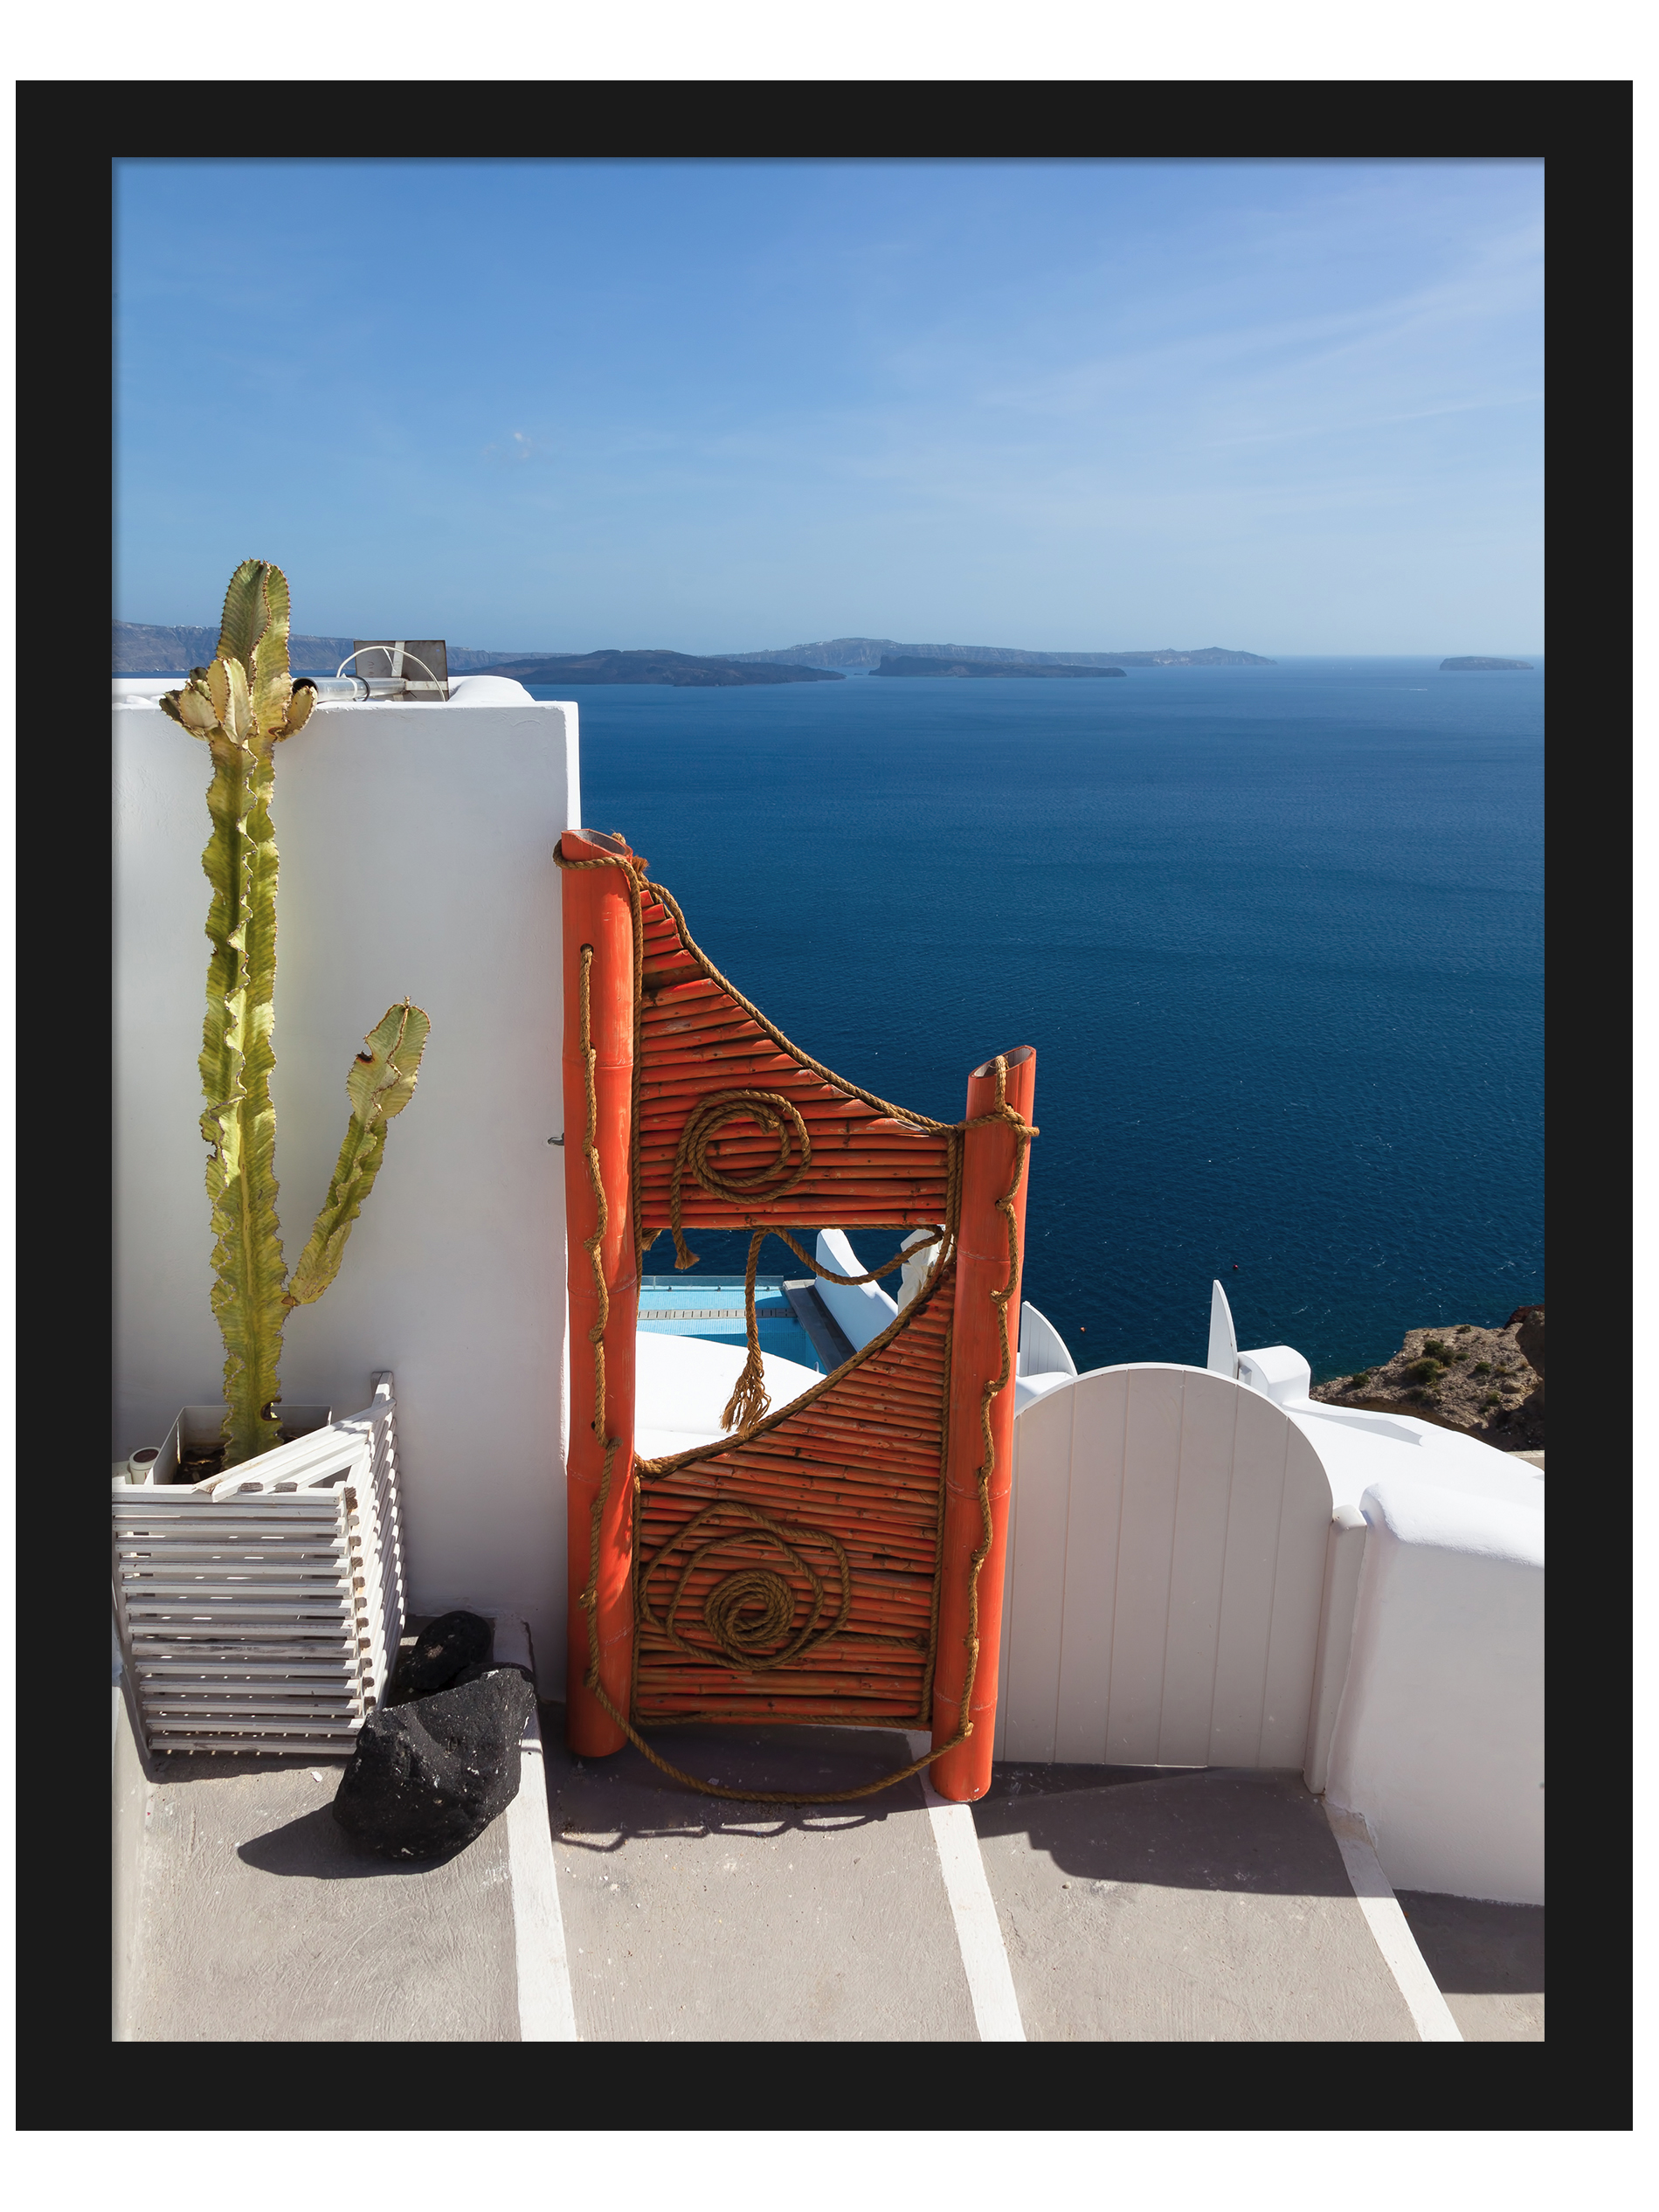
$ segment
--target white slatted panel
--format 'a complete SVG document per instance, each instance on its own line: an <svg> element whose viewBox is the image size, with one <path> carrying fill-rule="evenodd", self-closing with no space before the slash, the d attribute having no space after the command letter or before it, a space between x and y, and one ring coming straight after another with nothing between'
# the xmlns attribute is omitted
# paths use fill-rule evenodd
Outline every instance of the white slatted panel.
<svg viewBox="0 0 1659 2212"><path fill-rule="evenodd" d="M1164 1690L1158 1738L1158 1763L1192 1766L1208 1762L1237 1414L1237 1392L1183 1388L1181 1453L1164 1660Z"/></svg>
<svg viewBox="0 0 1659 2212"><path fill-rule="evenodd" d="M1115 1573L1116 1596L1108 1709L1106 1759L1110 1764L1155 1764L1161 1708L1175 1510L1180 1460L1181 1374L1176 1368L1154 1368L1133 1372L1129 1379L1122 1479L1122 1505Z"/></svg>
<svg viewBox="0 0 1659 2212"><path fill-rule="evenodd" d="M1022 1576L1042 1577L1053 1559L1065 1556L1074 1392L1061 1391L1051 1400L1037 1400L1030 1410L1034 1421L1053 1405L1053 1416L1023 1433L1024 1454L1015 1487L1016 1508L1011 1510L1010 1545L1005 1571L1004 1629L998 1702L998 1736L1012 1723L1021 1742L1043 1743L1050 1748L1024 1756L1052 1760L1062 1623L1061 1607L1043 1604L1037 1587L1021 1602Z"/></svg>
<svg viewBox="0 0 1659 2212"><path fill-rule="evenodd" d="M1259 1763L1266 1671L1289 1423L1281 1410L1259 1393L1217 1377L1217 1385L1235 1390L1238 1407L1217 1645L1216 1688L1212 1714L1209 1764L1253 1768ZM1328 1502L1322 1522L1331 1517Z"/></svg>
<svg viewBox="0 0 1659 2212"><path fill-rule="evenodd" d="M1303 1759L1331 1497L1316 1451L1276 1405L1229 1379L1190 1367L1138 1365L1095 1372L1032 1404L1017 1417L996 1755L1013 1760L1298 1767Z"/></svg>
<svg viewBox="0 0 1659 2212"><path fill-rule="evenodd" d="M1061 1762L1097 1763L1106 1760L1107 1711L1116 1620L1116 1570L1129 1400L1127 1372L1116 1370L1089 1375L1052 1394L1056 1414L1068 1399L1074 1402L1067 1548L1057 1575L1063 1617L1062 1656L1058 1690L1054 1759ZM1054 1605L1053 1580L1046 1591L1033 1590L1034 1601Z"/></svg>
<svg viewBox="0 0 1659 2212"><path fill-rule="evenodd" d="M255 1751L287 1754L347 1749L385 1690L404 1624L404 1585L391 1378L384 1376L368 1412L251 1464L241 1487L113 1485L112 1575L119 1635L149 1749L161 1751Z"/></svg>

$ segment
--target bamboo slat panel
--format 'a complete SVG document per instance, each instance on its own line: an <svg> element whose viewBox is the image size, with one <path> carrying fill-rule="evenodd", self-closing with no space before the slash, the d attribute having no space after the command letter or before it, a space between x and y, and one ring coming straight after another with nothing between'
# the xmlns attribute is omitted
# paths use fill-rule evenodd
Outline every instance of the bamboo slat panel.
<svg viewBox="0 0 1659 2212"><path fill-rule="evenodd" d="M755 1089L787 1097L803 1117L812 1145L812 1159L802 1179L775 1199L758 1192L742 1209L702 1190L688 1173L682 1179L681 1214L686 1229L812 1223L828 1227L930 1226L944 1220L948 1171L947 1139L943 1132L916 1127L850 1096L789 1055L722 986L705 976L687 950L673 917L648 891L644 896L645 970L641 1030L639 1181L641 1223L647 1240L668 1227L674 1157L681 1131L692 1110L712 1093ZM778 1157L778 1144L750 1121L733 1120L711 1148L714 1163L728 1173L750 1173Z"/></svg>
<svg viewBox="0 0 1659 2212"><path fill-rule="evenodd" d="M893 1340L837 1376L814 1400L745 1441L660 1476L642 1475L637 1524L634 1718L640 1727L702 1717L750 1722L835 1721L847 1725L926 1726L942 1497L944 1434L955 1268L948 1265L932 1293ZM789 1593L791 1629L757 1649L769 1657L817 1621L795 1656L755 1672L732 1664L708 1628L704 1605L729 1577L758 1573L773 1575ZM751 1517L756 1512L791 1531L786 1543ZM670 1610L687 1651L661 1626ZM693 1554L713 1538L719 1546L693 1565ZM721 1508L695 1531L690 1525L709 1508ZM846 1626L833 1630L846 1594Z"/></svg>

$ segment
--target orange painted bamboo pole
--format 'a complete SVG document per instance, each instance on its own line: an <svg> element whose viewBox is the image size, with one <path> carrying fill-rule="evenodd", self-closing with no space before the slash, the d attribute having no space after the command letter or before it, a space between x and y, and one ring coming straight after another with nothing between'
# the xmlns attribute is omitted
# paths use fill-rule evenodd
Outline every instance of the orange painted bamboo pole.
<svg viewBox="0 0 1659 2212"><path fill-rule="evenodd" d="M601 1490L608 1440L617 1442L600 1530L595 1604L601 1683L619 1712L629 1710L632 1663L631 1533L635 1351L638 1299L629 1177L633 1049L633 932L627 880L620 868L605 867L562 873L563 924L564 1152L570 1361L570 1408L567 1477L568 1581L567 1743L580 1756L598 1757L619 1749L626 1738L585 1685L590 1668L589 1615L581 1600L589 1583L592 1510ZM598 1255L609 1299L603 1332L605 1373L603 1429L596 1427L599 1397L591 1338L603 1310L587 1247L600 1217L584 1151L588 1111L582 1023L583 948L592 948L588 987L590 1038L595 1056L596 1146L607 1218ZM619 849L619 841L567 830L560 841L564 858L586 861Z"/></svg>
<svg viewBox="0 0 1659 2212"><path fill-rule="evenodd" d="M993 1462L989 1483L990 1538L977 1583L977 1654L969 1711L973 1732L927 1770L935 1787L948 1800L962 1801L982 1798L990 1787L999 1671L1004 1563L1013 1448L1014 1349L1018 1337L1027 1172L1022 1172L1013 1199L1017 1255L1011 1282L1006 1220L998 1204L1009 1191L1018 1156L1016 1133L1008 1123L999 1120L969 1128L964 1134L954 1309L937 1649L933 1692L932 1742L947 1744L957 1731L971 1658L969 1590L973 1556L986 1538L978 1483L985 1456L981 1410L984 1386L997 1381L1004 1363L1001 1326L992 1293L1006 1290L1007 1375L989 1407ZM1006 1103L1030 1123L1034 1094L1035 1051L1022 1047L1006 1054ZM970 1077L965 1118L972 1123L996 1106L995 1064L988 1062Z"/></svg>

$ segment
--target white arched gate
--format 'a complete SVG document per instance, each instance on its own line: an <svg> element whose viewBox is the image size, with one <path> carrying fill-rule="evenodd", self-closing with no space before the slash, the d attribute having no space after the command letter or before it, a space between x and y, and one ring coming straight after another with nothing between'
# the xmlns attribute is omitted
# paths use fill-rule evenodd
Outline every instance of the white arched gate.
<svg viewBox="0 0 1659 2212"><path fill-rule="evenodd" d="M1318 1765L1311 1725L1332 1514L1331 1488L1313 1446L1276 1403L1221 1374L1174 1365L1134 1365L1091 1372L1027 1405L1016 1421L1013 1491L1008 1536L996 1757L1014 1761L1296 1769ZM1345 1669L1347 1638L1331 1635L1332 1659Z"/></svg>

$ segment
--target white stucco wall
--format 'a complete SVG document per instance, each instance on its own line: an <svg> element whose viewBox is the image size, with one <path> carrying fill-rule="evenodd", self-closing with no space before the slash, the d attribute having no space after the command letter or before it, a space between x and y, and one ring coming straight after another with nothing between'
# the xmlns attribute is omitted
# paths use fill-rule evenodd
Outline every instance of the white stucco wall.
<svg viewBox="0 0 1659 2212"><path fill-rule="evenodd" d="M1537 1503L1439 1487L1402 1476L1367 1488L1360 1505L1368 1525L1347 1681L1332 1739L1326 1788L1329 1801L1365 1816L1384 1871L1393 1886L1540 1905L1544 1901L1544 1515Z"/></svg>
<svg viewBox="0 0 1659 2212"><path fill-rule="evenodd" d="M461 678L448 704L324 706L279 751L274 817L280 858L275 1044L280 1217L290 1265L307 1236L345 1131L347 1071L366 1031L405 994L428 1011L433 1025L415 1097L391 1130L386 1159L329 1292L289 1318L282 1369L283 1397L351 1412L368 1400L371 1370L396 1371L412 1607L511 1613L530 1622L545 1694L563 1689L564 1254L561 1086L560 892L552 846L580 817L577 708L538 702L503 679ZM219 1397L224 1352L207 1300L212 1275L198 1075L207 958L207 752L129 684L115 702L115 1412L112 1457L160 1438L178 1407Z"/></svg>

